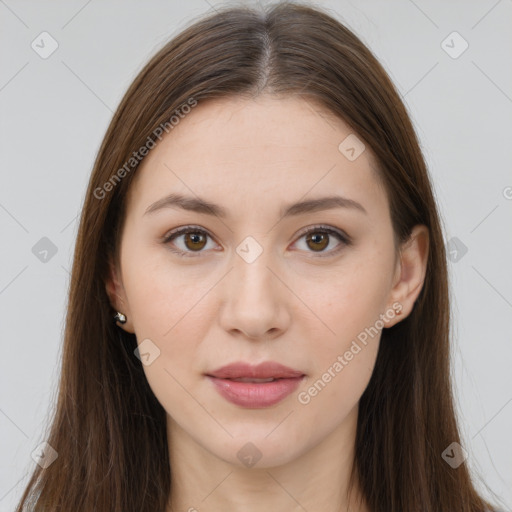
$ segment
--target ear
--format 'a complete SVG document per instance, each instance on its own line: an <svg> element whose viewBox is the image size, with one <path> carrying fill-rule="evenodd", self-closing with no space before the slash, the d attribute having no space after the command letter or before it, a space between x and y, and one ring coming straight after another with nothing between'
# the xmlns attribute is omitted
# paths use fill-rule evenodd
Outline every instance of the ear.
<svg viewBox="0 0 512 512"><path fill-rule="evenodd" d="M127 319L126 323L122 324L116 321L117 325L129 333L134 333L132 318L126 295L118 267L109 258L109 274L105 283L105 288L111 305L115 311L123 313Z"/></svg>
<svg viewBox="0 0 512 512"><path fill-rule="evenodd" d="M386 322L385 327L391 327L410 314L413 309L416 300L420 293L424 283L426 272L429 248L429 233L428 228L424 225L416 225L413 229L409 238L404 242L400 248L399 260L396 267L393 287L390 293L390 300L394 310L401 311L399 316L396 315L391 319ZM401 307L397 306L397 302Z"/></svg>

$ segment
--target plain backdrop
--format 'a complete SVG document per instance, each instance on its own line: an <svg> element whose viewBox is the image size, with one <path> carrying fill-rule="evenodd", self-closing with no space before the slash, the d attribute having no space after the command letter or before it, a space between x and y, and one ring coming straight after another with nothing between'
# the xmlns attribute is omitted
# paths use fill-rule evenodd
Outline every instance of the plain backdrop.
<svg viewBox="0 0 512 512"><path fill-rule="evenodd" d="M0 173L0 315L1 366L0 401L0 511L13 511L35 464L30 455L43 440L43 428L57 383L70 268L77 229L77 220L96 153L112 115L125 90L149 57L193 18L223 4L212 0L174 1L118 1L106 0L26 1L0 0ZM485 479L490 489L512 508L512 333L512 0L451 1L336 1L317 1L361 37L385 67L401 93L416 127L435 187L451 260L449 264L453 297L453 372L464 445L471 468ZM42 262L37 243L53 248Z"/></svg>

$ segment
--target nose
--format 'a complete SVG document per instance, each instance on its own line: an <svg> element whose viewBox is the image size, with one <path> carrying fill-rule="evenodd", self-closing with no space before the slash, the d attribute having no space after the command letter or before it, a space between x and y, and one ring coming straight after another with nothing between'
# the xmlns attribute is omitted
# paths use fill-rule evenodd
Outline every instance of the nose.
<svg viewBox="0 0 512 512"><path fill-rule="evenodd" d="M276 267L275 263L269 255L270 251L264 251L255 261L249 262L245 260L236 253L233 257L233 268L226 277L227 281L224 287L220 317L221 327L230 334L253 340L267 340L274 339L286 331L290 322L290 313L289 304L291 293L283 283L283 279L273 267Z"/></svg>

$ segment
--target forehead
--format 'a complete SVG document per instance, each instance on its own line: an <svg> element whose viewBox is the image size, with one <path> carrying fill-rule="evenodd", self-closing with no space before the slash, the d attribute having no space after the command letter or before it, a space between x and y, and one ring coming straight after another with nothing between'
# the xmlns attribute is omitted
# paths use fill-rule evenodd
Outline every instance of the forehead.
<svg viewBox="0 0 512 512"><path fill-rule="evenodd" d="M256 99L226 98L199 102L147 155L137 170L129 194L129 207L140 209L171 191L201 196L229 206L254 207L276 203L276 210L283 203L295 201L306 195L312 198L331 193L338 193L361 202L371 202L376 209L387 207L387 201L378 176L374 156L367 146L356 159L350 160L342 152L344 141L352 141L356 136L348 125L311 100L295 97L279 98L264 96Z"/></svg>

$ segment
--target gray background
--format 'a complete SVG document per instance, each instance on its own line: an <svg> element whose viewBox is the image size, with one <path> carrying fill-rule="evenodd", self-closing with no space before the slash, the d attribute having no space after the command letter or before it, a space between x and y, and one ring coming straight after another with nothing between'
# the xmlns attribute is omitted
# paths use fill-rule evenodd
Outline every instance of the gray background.
<svg viewBox="0 0 512 512"><path fill-rule="evenodd" d="M190 0L186 6L176 1L28 1L0 0L0 125L1 163L0 213L1 240L0 269L0 338L2 346L0 396L0 511L12 511L34 466L30 453L43 441L43 428L57 383L67 289L79 213L93 161L113 111L129 84L150 56L194 17L222 4L209 0ZM417 0L348 2L339 0L319 2L355 31L380 59L403 96L421 140L441 209L446 238L452 259L450 266L453 295L454 377L465 450L471 466L506 504L512 507L512 377L511 373L512 263L512 0L438 1ZM44 60L30 45L45 30L59 43L56 51ZM58 250L43 261L31 250L45 236ZM470 46L459 56L463 41L448 37L455 30Z"/></svg>

